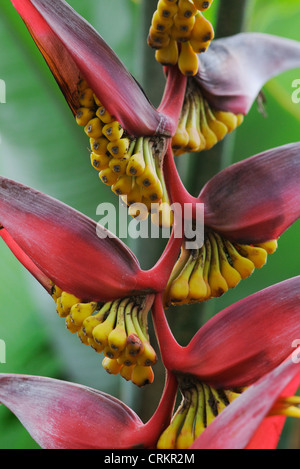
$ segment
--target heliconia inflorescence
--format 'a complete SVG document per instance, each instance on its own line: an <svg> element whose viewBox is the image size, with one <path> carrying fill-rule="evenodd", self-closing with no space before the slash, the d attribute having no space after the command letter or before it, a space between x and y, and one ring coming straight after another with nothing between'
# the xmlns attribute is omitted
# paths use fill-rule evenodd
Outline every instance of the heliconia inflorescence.
<svg viewBox="0 0 300 469"><path fill-rule="evenodd" d="M195 332L186 346L180 346L170 328L166 310L182 305L207 302L224 294L267 263L268 256L275 253L286 230L300 218L300 142L285 144L229 165L210 178L195 197L186 189L176 162L182 154L208 152L242 124L265 83L280 73L300 66L300 42L266 34L246 33L215 39L214 27L205 15L214 0L159 0L153 12L147 40L164 72L165 88L159 107L153 106L139 84L114 52L92 26L63 0L11 0L51 71L70 108L73 120L87 136L89 160L101 179L128 208L128 213L139 221L151 215L151 222L170 229L170 238L159 258L150 270L143 270L136 256L118 237L80 212L37 190L5 177L0 176L0 236L17 259L36 279L54 300L57 313L65 322L67 329L100 355L103 367L110 375L117 375L139 387L151 384L155 378L155 365L161 359L165 372L165 382L161 398L151 418L145 424L135 412L114 397L84 386L44 377L0 373L0 401L13 412L41 447L49 449L150 448L162 449L249 448L276 448L286 416L300 417L300 400L295 396L300 382L300 374L291 345L300 332L300 276L291 278L252 294L214 315ZM204 221L198 225L199 208L203 208ZM152 321L156 342L148 325Z"/></svg>

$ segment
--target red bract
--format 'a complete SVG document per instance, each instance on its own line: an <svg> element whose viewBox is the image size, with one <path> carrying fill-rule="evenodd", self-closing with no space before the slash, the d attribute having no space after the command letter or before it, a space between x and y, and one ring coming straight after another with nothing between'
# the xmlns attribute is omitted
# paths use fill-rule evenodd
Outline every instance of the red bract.
<svg viewBox="0 0 300 469"><path fill-rule="evenodd" d="M174 379L171 375L167 380L164 394L155 414L145 426L134 412L120 401L100 391L76 384L43 377L3 374L0 377L0 401L5 405L15 414L37 443L44 449L101 449L110 448L114 449L145 448L150 448L154 446L161 431L168 423L173 407L176 384Z"/></svg>
<svg viewBox="0 0 300 469"><path fill-rule="evenodd" d="M5 178L0 178L0 223L4 228L0 232L4 240L21 261L41 282L49 290L50 281L65 291L85 300L96 301L110 301L127 295L152 293L156 290L162 291L168 279L172 265L178 254L180 239L171 238L169 248L154 269L147 272L142 271L136 258L124 243L101 226L82 214L60 202L44 194Z"/></svg>
<svg viewBox="0 0 300 469"><path fill-rule="evenodd" d="M252 33L243 33L213 41L207 53L199 55L199 70L194 79L207 98L210 104L219 109L237 114L247 114L262 88L264 84L272 78L289 69L296 68L300 66L300 47L299 42L266 34Z"/></svg>
<svg viewBox="0 0 300 469"><path fill-rule="evenodd" d="M300 383L300 368L291 357L256 383L247 390L226 409L222 413L205 431L190 448L195 449L276 449L285 420L285 416L271 416L270 413L275 403L282 398L294 395L298 388Z"/></svg>
<svg viewBox="0 0 300 469"><path fill-rule="evenodd" d="M295 337L299 336L300 330L297 325L300 312L299 302L300 296L300 276L261 291L227 308L205 324L186 347L181 347L174 338L168 326L162 307L161 299L157 296L153 309L153 317L163 362L167 370L176 376L183 399L169 426L162 435L158 444L158 448L200 448L245 447L258 429L278 398L285 395L282 391L292 382L294 387L288 389L291 394L295 393L300 381L300 371L294 360L287 365L280 366L290 355ZM277 439L283 422L282 417L276 418L275 425ZM268 445L274 444L274 428L268 433ZM254 447L267 441L256 439L252 443ZM262 424L269 429L274 425L273 421ZM262 382L251 386L261 378ZM236 431L242 426L243 432ZM256 398L258 403L252 405ZM262 399L257 398L260 392ZM244 390L250 385L249 391ZM274 374L267 375L274 370Z"/></svg>
<svg viewBox="0 0 300 469"><path fill-rule="evenodd" d="M300 173L300 143L295 143L270 150L240 162L222 171L203 188L199 195L199 200L205 204L205 215L207 225L232 239L250 243L261 242L272 239L276 239L293 223L300 217L300 189L299 185Z"/></svg>
<svg viewBox="0 0 300 469"><path fill-rule="evenodd" d="M195 335L189 344L185 347L181 347L174 338L168 326L162 307L161 298L157 295L153 310L154 320L156 327L156 332L159 342L163 361L167 369L175 373L188 374L195 376L200 380L218 388L231 388L248 386L277 366L290 355L293 341L300 335L299 317L300 311L300 277L298 276L265 289L248 297L228 307L208 321Z"/></svg>
<svg viewBox="0 0 300 469"><path fill-rule="evenodd" d="M13 4L21 16L54 75L74 114L78 111L79 106L77 85L81 78L85 79L106 108L121 124L126 131L133 136L162 135L172 135L177 116L170 112L166 113L158 112L151 104L138 84L111 49L96 31L63 0L54 0L50 2L42 0L12 0ZM178 93L181 86L185 87L185 78L175 71L176 90ZM178 94L176 106L179 110L182 103ZM174 101L172 106L174 110Z"/></svg>
<svg viewBox="0 0 300 469"><path fill-rule="evenodd" d="M276 239L293 223L300 217L300 143L294 143L269 150L234 164L218 173L203 188L197 198L192 197L183 186L177 172L177 177L167 179L168 187L172 202L189 203L194 204L194 213L196 213L196 203L203 203L205 212L205 226L218 232L227 238L238 242L254 244ZM170 152L168 152L165 162L165 169L167 173L176 174L176 169Z"/></svg>
<svg viewBox="0 0 300 469"><path fill-rule="evenodd" d="M9 247L12 252L20 262L39 282L49 293L52 287L52 283L50 280L36 265L25 253L13 239L7 231L1 225L0 230L0 236Z"/></svg>

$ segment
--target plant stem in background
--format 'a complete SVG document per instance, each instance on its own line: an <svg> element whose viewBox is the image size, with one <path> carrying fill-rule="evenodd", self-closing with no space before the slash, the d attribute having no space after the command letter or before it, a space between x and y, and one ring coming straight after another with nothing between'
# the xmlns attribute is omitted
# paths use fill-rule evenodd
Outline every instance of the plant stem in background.
<svg viewBox="0 0 300 469"><path fill-rule="evenodd" d="M157 107L160 103L164 88L164 84L165 80L161 65L155 59L155 51L148 46L147 42L147 38L153 14L157 6L157 0L143 0L141 9L143 22L142 35L142 42L143 46L141 66L142 70L142 84L151 102Z"/></svg>
<svg viewBox="0 0 300 469"><path fill-rule="evenodd" d="M215 26L215 37L217 38L229 36L236 34L246 29L247 18L249 18L250 8L253 4L253 0L220 0L219 5L217 22Z"/></svg>
<svg viewBox="0 0 300 469"><path fill-rule="evenodd" d="M221 170L228 166L232 163L232 156L234 148L235 132L220 142L208 152L202 152L201 155L190 155L187 169L187 163L183 157L178 166L183 170L185 177L184 182L191 194L197 196L205 183ZM250 14L250 10L253 5L253 0L220 0L217 13L217 17L215 27L215 39L236 34L246 30L247 20Z"/></svg>

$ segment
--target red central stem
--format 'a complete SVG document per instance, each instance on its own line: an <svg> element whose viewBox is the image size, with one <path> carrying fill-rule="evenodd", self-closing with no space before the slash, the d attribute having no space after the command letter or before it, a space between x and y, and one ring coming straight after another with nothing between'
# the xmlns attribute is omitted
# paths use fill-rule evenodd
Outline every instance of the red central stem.
<svg viewBox="0 0 300 469"><path fill-rule="evenodd" d="M161 355L165 368L170 371L174 371L177 369L182 369L182 361L184 361L186 357L184 352L185 348L179 345L174 336L168 324L163 305L163 301L162 294L156 294L152 309L152 314L154 327L156 335L160 349Z"/></svg>
<svg viewBox="0 0 300 469"><path fill-rule="evenodd" d="M162 167L167 190L170 201L174 208L174 223L172 235L166 248L161 257L154 267L148 271L143 271L139 273L138 286L142 289L148 289L151 284L151 290L157 292L162 292L166 286L174 266L177 260L184 236L183 220L184 216L184 204L192 204L192 216L196 217L196 206L199 200L191 196L184 186L177 170L174 160L170 138L168 142L168 147L164 158ZM174 122L174 133L175 133L183 104L186 90L187 78L181 74L177 66L165 67L167 79L164 95L157 111L169 117ZM181 209L180 220L176 211L176 204Z"/></svg>
<svg viewBox="0 0 300 469"><path fill-rule="evenodd" d="M194 213L196 205L200 203L199 199L194 197L188 192L183 183L178 172L178 171L175 163L170 140L168 147L164 160L163 166L165 177L167 189L170 198L173 204L176 203L180 204L183 211L184 207L184 204L192 204Z"/></svg>
<svg viewBox="0 0 300 469"><path fill-rule="evenodd" d="M163 97L159 106L157 110L164 115L169 117L173 124L172 131L172 135L174 135L176 131L185 96L187 81L187 77L181 74L177 66L170 66L165 68L165 72L167 77L166 84Z"/></svg>
<svg viewBox="0 0 300 469"><path fill-rule="evenodd" d="M154 267L151 270L139 272L138 284L140 289L147 288L151 285L152 291L159 292L163 291L169 279L170 275L177 260L184 237L184 232L185 204L190 204L193 209L187 213L195 219L197 216L197 206L201 202L196 198L191 196L182 183L175 164L170 141L169 140L168 148L164 158L163 168L167 190L174 210L174 223L172 235L161 257ZM176 204L180 209L180 215L176 210ZM180 221L178 217L181 217Z"/></svg>
<svg viewBox="0 0 300 469"><path fill-rule="evenodd" d="M144 426L140 431L141 433L141 439L146 447L151 447L156 446L157 442L163 431L167 428L170 423L172 417L177 394L178 385L177 381L176 376L169 372L167 372L165 385L163 393L158 406L155 412L151 418Z"/></svg>

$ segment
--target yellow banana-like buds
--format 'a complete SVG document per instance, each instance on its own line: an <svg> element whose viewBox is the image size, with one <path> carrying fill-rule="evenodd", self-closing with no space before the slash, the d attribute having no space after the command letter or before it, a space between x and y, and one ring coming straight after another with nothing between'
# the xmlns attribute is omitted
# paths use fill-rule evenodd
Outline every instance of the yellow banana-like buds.
<svg viewBox="0 0 300 469"><path fill-rule="evenodd" d="M243 115L238 115L228 112L212 109L207 101L202 95L199 89L194 88L190 88L185 98L175 135L172 139L172 148L175 155L178 156L184 153L195 152L199 152L203 150L209 150L226 136L238 127L243 121Z"/></svg>
<svg viewBox="0 0 300 469"><path fill-rule="evenodd" d="M163 65L176 65L177 63L182 74L189 76L194 76L198 70L198 59L197 54L205 52L214 36L214 31L210 22L205 18L201 12L208 9L213 1L173 0L159 0L157 7L152 19L152 23L149 31L148 40L148 45L156 50L156 60Z"/></svg>
<svg viewBox="0 0 300 469"><path fill-rule="evenodd" d="M289 417L300 418L300 396L290 396L288 397L281 397L276 403L271 410L268 416L281 415Z"/></svg>
<svg viewBox="0 0 300 469"><path fill-rule="evenodd" d="M105 108L84 80L80 80L78 87L80 106L76 118L77 124L83 127L85 132L90 139L91 154L90 158L92 167L98 171L100 180L106 185L110 186L114 193L122 197L129 207L136 203L143 203L147 209L148 214L151 210L151 203L162 205L158 211L164 215L153 218L153 222L160 225L169 226L173 223L172 217L165 216L170 205L161 168L161 156L158 152L160 137L134 138L127 134L120 124ZM130 214L136 212L128 210Z"/></svg>
<svg viewBox="0 0 300 469"><path fill-rule="evenodd" d="M208 230L205 234L205 238L203 246L199 249L190 251L182 247L180 255L171 275L164 296L164 301L166 306L173 304L187 304L198 302L206 301L214 297L218 297L222 295L230 289L235 287L241 280L250 276L255 268L261 268L266 264L268 254L272 254L277 249L277 241L274 240L267 243L252 245L244 245L237 243L232 243L222 237L217 233Z"/></svg>
<svg viewBox="0 0 300 469"><path fill-rule="evenodd" d="M180 390L182 394L182 399L181 403L173 417L171 422L161 436L157 444L157 449L188 449L215 418L232 402L239 397L242 391L241 389L229 390L216 390L209 386L194 379L190 379L180 383Z"/></svg>
<svg viewBox="0 0 300 469"><path fill-rule="evenodd" d="M56 286L52 288L52 296L56 304L58 314L65 319L68 330L77 334L83 344L90 346L99 353L103 353L104 357L102 364L106 371L111 374L118 374L140 387L153 382L154 376L152 366L157 362L157 355L150 343L147 324L148 304L145 298L127 298L103 304L95 302L84 302L73 295L63 291Z"/></svg>

